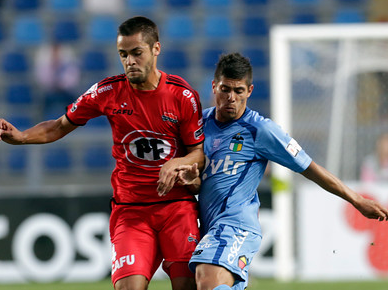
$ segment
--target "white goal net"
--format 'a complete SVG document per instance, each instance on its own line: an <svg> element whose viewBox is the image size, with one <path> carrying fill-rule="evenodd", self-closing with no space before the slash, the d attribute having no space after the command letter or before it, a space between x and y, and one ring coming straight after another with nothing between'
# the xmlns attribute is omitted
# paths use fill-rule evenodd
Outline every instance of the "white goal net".
<svg viewBox="0 0 388 290"><path fill-rule="evenodd" d="M322 25L276 26L271 30L271 118L294 137L314 160L345 181L354 181L359 179L362 160L374 151L375 142L379 135L388 131L388 26L384 24L369 24L335 25ZM278 225L277 241L275 248L275 255L278 262L277 277L281 279L294 278L296 265L293 241L295 211L291 192L296 191L301 178L282 167L273 165L273 177L283 185L276 189L277 193L274 197L274 208Z"/></svg>

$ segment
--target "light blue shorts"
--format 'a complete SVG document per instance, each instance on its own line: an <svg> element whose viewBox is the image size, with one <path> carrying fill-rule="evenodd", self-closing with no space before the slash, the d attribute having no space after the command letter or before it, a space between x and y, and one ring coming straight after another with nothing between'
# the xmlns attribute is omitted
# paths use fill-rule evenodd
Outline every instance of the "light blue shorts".
<svg viewBox="0 0 388 290"><path fill-rule="evenodd" d="M191 271L195 272L195 268L198 263L212 264L222 266L234 274L236 281L232 289L244 289L248 282L248 272L249 266L254 256L258 251L261 243L262 237L258 234L235 227L221 224L213 226L205 236L201 240L196 247L189 264Z"/></svg>

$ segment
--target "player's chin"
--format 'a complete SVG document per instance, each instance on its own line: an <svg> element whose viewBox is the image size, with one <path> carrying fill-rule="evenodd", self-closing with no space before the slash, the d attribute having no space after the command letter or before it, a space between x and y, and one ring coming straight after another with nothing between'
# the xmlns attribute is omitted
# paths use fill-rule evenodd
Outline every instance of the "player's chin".
<svg viewBox="0 0 388 290"><path fill-rule="evenodd" d="M131 73L128 73L127 76L128 79L131 83L136 84L140 84L145 82L145 78L142 76L135 76Z"/></svg>
<svg viewBox="0 0 388 290"><path fill-rule="evenodd" d="M230 120L228 121L235 119L237 114L236 115L236 111L232 109L226 109L224 115L225 119Z"/></svg>

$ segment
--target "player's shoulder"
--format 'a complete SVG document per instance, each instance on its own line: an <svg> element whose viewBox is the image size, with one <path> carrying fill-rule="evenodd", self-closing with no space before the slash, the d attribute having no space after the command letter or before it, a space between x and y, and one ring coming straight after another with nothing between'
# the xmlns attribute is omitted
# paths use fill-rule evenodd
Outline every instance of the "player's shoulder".
<svg viewBox="0 0 388 290"><path fill-rule="evenodd" d="M268 138L273 138L273 136L283 136L284 132L280 126L271 119L263 116L259 114L259 112L252 110L248 111L250 112L246 112L246 117L244 121L250 129L250 131L254 131L256 135L257 136L261 136L257 139L264 140Z"/></svg>
<svg viewBox="0 0 388 290"><path fill-rule="evenodd" d="M215 113L215 107L211 107L207 108L202 111L204 122L209 119L209 118L213 113L214 111Z"/></svg>
<svg viewBox="0 0 388 290"><path fill-rule="evenodd" d="M165 83L169 88L169 89L180 93L183 97L187 97L188 98L192 96L193 94L197 96L197 93L185 79L177 75L167 74L166 73Z"/></svg>
<svg viewBox="0 0 388 290"><path fill-rule="evenodd" d="M168 84L174 86L181 87L186 89L193 90L193 89L190 85L183 77L176 75L170 74L166 74L166 84Z"/></svg>
<svg viewBox="0 0 388 290"><path fill-rule="evenodd" d="M112 90L116 87L121 85L126 82L127 78L125 74L119 74L121 75L117 75L109 77L106 78L97 83L97 87L98 93L99 93L107 91Z"/></svg>
<svg viewBox="0 0 388 290"><path fill-rule="evenodd" d="M241 119L241 121L251 125L255 127L258 127L265 126L270 120L261 115L260 114L258 111L253 110L248 107L247 106L246 110Z"/></svg>
<svg viewBox="0 0 388 290"><path fill-rule="evenodd" d="M276 130L277 125L270 119L263 116L258 112L247 107L245 112L243 116L238 120L237 121L238 124L243 127L250 131L254 136L261 135L266 135L271 134L272 131Z"/></svg>
<svg viewBox="0 0 388 290"><path fill-rule="evenodd" d="M98 96L100 97L103 96L107 96L117 91L119 87L123 85L125 83L126 79L126 75L125 74L122 74L118 75L105 78L102 80L92 85L83 95L83 97L90 96L94 99Z"/></svg>

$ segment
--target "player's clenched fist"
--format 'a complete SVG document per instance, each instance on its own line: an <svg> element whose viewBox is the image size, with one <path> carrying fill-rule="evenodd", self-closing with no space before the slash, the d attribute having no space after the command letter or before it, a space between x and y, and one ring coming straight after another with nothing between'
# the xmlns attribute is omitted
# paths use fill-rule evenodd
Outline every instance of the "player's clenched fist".
<svg viewBox="0 0 388 290"><path fill-rule="evenodd" d="M3 119L0 119L0 141L3 141L10 144L20 144L19 140L18 142L18 137L21 133L19 130L10 123Z"/></svg>

